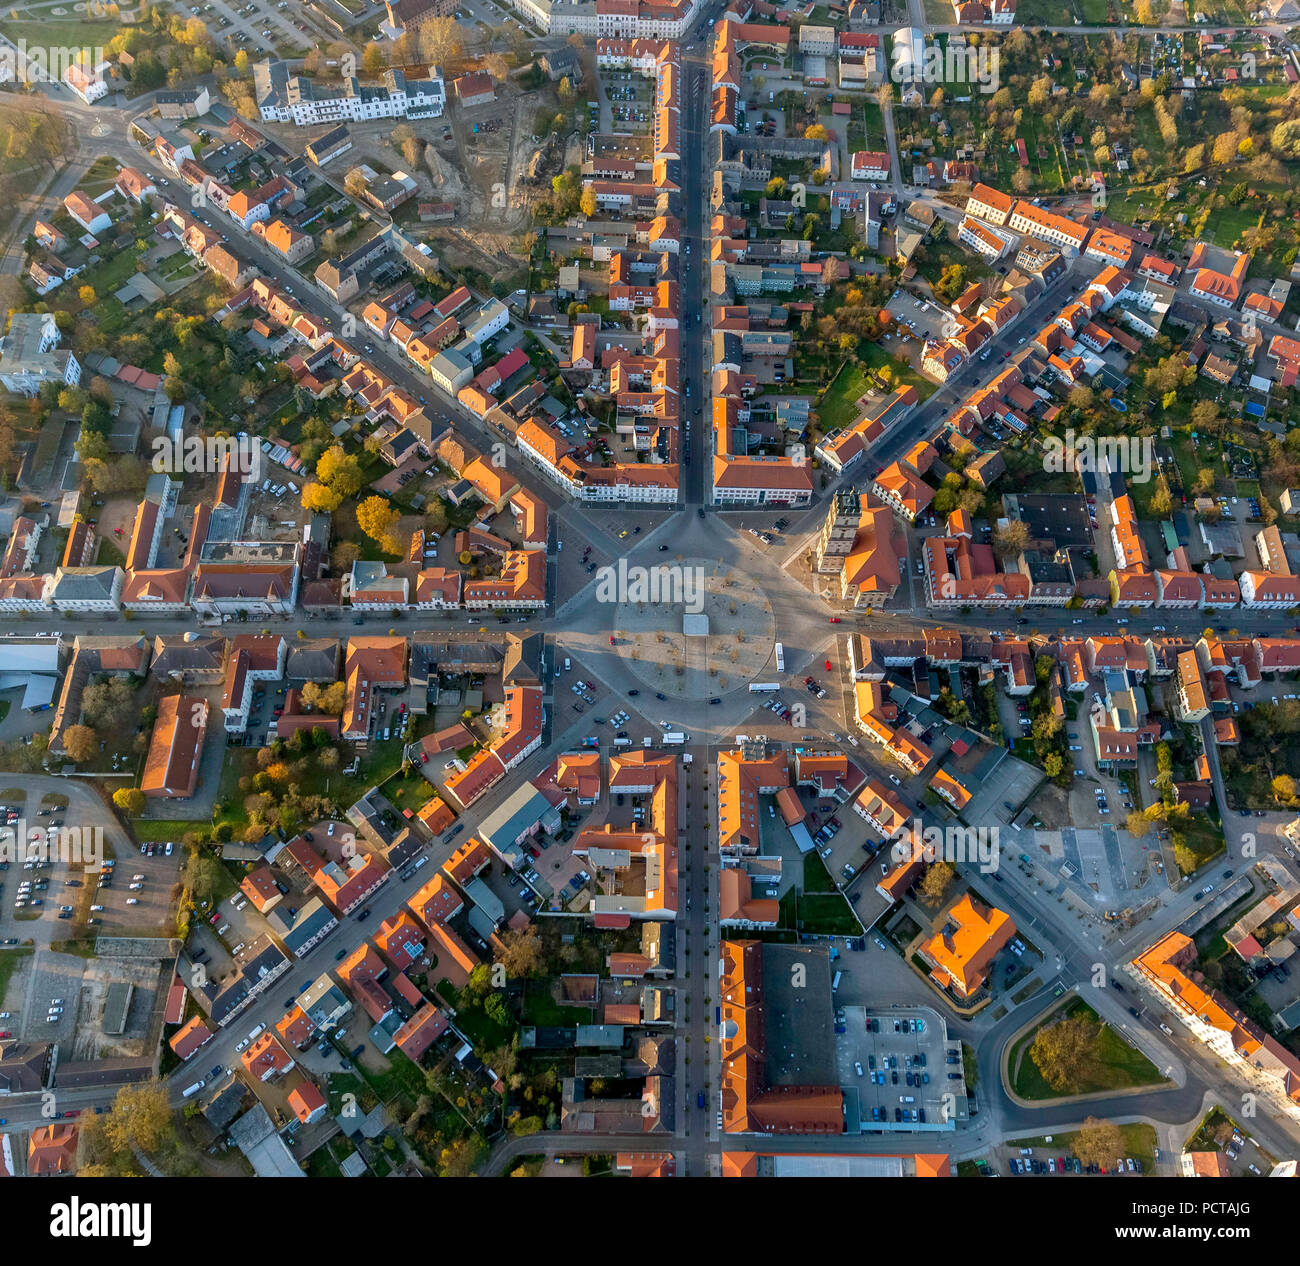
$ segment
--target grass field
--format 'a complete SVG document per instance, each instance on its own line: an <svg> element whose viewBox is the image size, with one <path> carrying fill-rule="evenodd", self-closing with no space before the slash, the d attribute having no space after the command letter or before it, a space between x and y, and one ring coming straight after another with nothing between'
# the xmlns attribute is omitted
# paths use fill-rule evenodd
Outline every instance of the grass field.
<svg viewBox="0 0 1300 1266"><path fill-rule="evenodd" d="M33 950L27 946L14 949L0 951L0 1003L3 1002L10 977L17 968L22 958L32 954Z"/></svg>
<svg viewBox="0 0 1300 1266"><path fill-rule="evenodd" d="M1043 1022L1018 1040L1010 1055L1008 1066L1012 1088L1021 1098L1032 1101L1056 1099L1071 1095L1163 1084L1158 1071L1142 1054L1134 1049L1108 1025L1103 1025L1097 1036L1091 1066L1079 1075L1077 1082L1067 1090L1057 1091L1046 1082L1029 1052L1039 1030L1067 1016L1085 1015L1095 1022L1099 1017L1080 999L1074 998L1048 1015Z"/></svg>
<svg viewBox="0 0 1300 1266"><path fill-rule="evenodd" d="M889 367L897 384L915 386L922 399L933 393L935 385L907 365L896 361L884 345L863 341L860 345L861 365L845 365L828 389L817 409L819 424L823 433L849 425L861 415L856 400L869 390L880 389L869 375L868 370Z"/></svg>

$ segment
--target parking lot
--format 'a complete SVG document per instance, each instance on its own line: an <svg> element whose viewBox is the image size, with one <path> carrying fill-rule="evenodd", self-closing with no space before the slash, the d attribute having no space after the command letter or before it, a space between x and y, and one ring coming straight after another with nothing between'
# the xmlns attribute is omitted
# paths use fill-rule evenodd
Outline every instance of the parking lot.
<svg viewBox="0 0 1300 1266"><path fill-rule="evenodd" d="M966 1097L959 1044L948 1041L944 1019L933 1009L922 1007L898 1007L883 1011L850 1005L836 1011L836 1065L849 1113L845 1130L951 1130L967 1116Z"/></svg>
<svg viewBox="0 0 1300 1266"><path fill-rule="evenodd" d="M39 946L56 939L68 939L84 928L98 936L127 930L159 933L171 919L173 897L182 857L176 844L169 854L163 842L148 844L140 855L122 834L115 820L85 788L69 782L67 794L37 790L52 780L36 779L30 796L21 785L5 791L0 821L8 832L24 832L30 855L0 862L0 939L32 940Z"/></svg>
<svg viewBox="0 0 1300 1266"><path fill-rule="evenodd" d="M72 956L51 954L43 951L34 958L30 972L26 976L26 985L20 1011L15 1011L13 1018L16 1032L26 1039L67 1043L76 1032L82 992L83 962Z"/></svg>
<svg viewBox="0 0 1300 1266"><path fill-rule="evenodd" d="M966 823L979 824L1010 823L1044 777L1042 771L1007 752L991 771L986 771L985 779L976 791L962 815ZM1002 842L1006 848L1014 845L1018 832L1013 828L1007 832L1007 838Z"/></svg>

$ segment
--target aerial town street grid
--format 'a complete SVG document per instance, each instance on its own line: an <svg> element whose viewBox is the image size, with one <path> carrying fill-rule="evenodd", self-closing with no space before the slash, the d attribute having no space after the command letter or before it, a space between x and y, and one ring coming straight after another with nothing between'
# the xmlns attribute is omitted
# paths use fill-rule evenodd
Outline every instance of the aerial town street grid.
<svg viewBox="0 0 1300 1266"><path fill-rule="evenodd" d="M1292 0L454 0L224 0L118 5L19 0L0 17L0 1178L72 1176L82 1202L108 1177L645 1177L1000 1178L1003 1197L1037 1178L1060 1210L1084 1207L1071 1181L1161 1235L1248 1235L1243 1204L1202 1207L1175 1178L1300 1177L1300 6Z"/></svg>

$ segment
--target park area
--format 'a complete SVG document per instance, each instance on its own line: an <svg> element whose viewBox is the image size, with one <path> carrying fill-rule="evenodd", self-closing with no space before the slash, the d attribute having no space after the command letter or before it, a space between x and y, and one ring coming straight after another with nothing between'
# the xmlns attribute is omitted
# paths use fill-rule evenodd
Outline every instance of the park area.
<svg viewBox="0 0 1300 1266"><path fill-rule="evenodd" d="M1011 1092L1023 1100L1038 1101L1161 1085L1164 1081L1153 1064L1099 1017L1082 999L1075 997L1066 999L1033 1028L1019 1037L1013 1044L1007 1057L1007 1075Z"/></svg>

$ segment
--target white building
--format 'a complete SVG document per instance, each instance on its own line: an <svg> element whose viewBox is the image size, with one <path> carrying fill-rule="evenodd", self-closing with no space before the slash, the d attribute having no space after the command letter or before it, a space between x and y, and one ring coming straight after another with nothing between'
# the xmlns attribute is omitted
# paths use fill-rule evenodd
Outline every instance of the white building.
<svg viewBox="0 0 1300 1266"><path fill-rule="evenodd" d="M47 601L58 611L70 613L108 613L120 610L120 598L126 575L119 566L91 566L87 567L59 567L47 582L45 593Z"/></svg>
<svg viewBox="0 0 1300 1266"><path fill-rule="evenodd" d="M68 65L63 74L64 84L87 105L91 105L108 94L107 74L112 70L108 62L102 62L92 68L79 64Z"/></svg>
<svg viewBox="0 0 1300 1266"><path fill-rule="evenodd" d="M351 121L356 122L386 118L420 118L441 116L445 108L445 86L436 66L430 68L430 78L423 80L407 80L402 71L393 69L384 72L379 86L362 86L355 75L346 77L337 86L317 84L304 75L290 75L284 62L261 62L254 67L255 99L263 121L292 122L299 126L314 126Z"/></svg>
<svg viewBox="0 0 1300 1266"><path fill-rule="evenodd" d="M52 382L74 387L81 379L81 366L72 352L57 347L60 337L58 328L52 314L14 313L9 331L0 341L0 382L11 392L29 397L35 396L43 383Z"/></svg>
<svg viewBox="0 0 1300 1266"><path fill-rule="evenodd" d="M436 355L430 364L430 373L433 381L445 391L455 396L473 377L473 367L468 358L454 348L449 348Z"/></svg>
<svg viewBox="0 0 1300 1266"><path fill-rule="evenodd" d="M1011 249L1015 241L1014 236L1004 230L999 230L968 215L963 217L959 225L958 237L961 244L988 260L998 260Z"/></svg>
<svg viewBox="0 0 1300 1266"><path fill-rule="evenodd" d="M464 329L465 335L481 346L509 324L509 310L499 299L493 298L485 303L474 317L465 324Z"/></svg>

